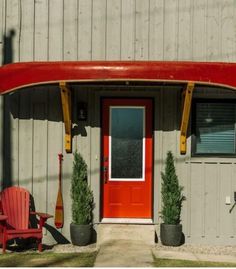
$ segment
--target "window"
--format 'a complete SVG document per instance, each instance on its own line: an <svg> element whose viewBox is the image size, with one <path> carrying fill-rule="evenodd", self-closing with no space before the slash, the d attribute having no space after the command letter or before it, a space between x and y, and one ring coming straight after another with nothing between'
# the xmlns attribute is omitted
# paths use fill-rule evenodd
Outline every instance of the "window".
<svg viewBox="0 0 236 269"><path fill-rule="evenodd" d="M143 181L145 168L144 166L145 162L145 107L119 107L111 106L110 109L110 154L110 170L111 180L116 181L128 180Z"/></svg>
<svg viewBox="0 0 236 269"><path fill-rule="evenodd" d="M192 151L192 155L236 155L235 139L236 115L236 104L233 100L228 101L222 100L208 100L196 100L193 105L193 130Z"/></svg>

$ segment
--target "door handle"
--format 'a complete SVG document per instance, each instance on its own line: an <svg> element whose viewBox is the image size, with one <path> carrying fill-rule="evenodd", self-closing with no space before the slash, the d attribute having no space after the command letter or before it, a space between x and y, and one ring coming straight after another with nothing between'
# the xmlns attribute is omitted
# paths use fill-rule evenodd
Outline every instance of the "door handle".
<svg viewBox="0 0 236 269"><path fill-rule="evenodd" d="M104 184L106 184L108 179L108 170L106 166L104 166L103 169L103 176Z"/></svg>

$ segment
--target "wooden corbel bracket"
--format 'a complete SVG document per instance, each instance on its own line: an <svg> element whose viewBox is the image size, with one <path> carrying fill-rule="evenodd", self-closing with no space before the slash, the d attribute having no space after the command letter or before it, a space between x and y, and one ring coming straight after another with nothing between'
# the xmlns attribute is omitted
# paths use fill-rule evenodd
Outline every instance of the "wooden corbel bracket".
<svg viewBox="0 0 236 269"><path fill-rule="evenodd" d="M65 150L67 153L71 153L72 151L72 129L71 110L71 91L68 86L65 82L60 82L59 85L61 94L61 98L63 115L64 122L65 128Z"/></svg>
<svg viewBox="0 0 236 269"><path fill-rule="evenodd" d="M187 145L187 134L189 119L191 107L193 91L195 86L193 82L188 82L188 83L184 92L183 96L184 100L183 105L183 110L181 123L180 134L180 154L184 155L185 153L186 155Z"/></svg>

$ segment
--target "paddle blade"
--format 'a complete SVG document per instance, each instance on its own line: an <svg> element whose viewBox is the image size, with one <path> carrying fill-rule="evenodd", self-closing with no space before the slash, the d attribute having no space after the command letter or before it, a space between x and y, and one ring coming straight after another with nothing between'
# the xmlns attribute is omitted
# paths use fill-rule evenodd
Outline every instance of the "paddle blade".
<svg viewBox="0 0 236 269"><path fill-rule="evenodd" d="M56 205L55 212L55 216L54 223L57 229L62 228L63 226L64 216L63 207L63 203L61 189L59 188L58 192Z"/></svg>

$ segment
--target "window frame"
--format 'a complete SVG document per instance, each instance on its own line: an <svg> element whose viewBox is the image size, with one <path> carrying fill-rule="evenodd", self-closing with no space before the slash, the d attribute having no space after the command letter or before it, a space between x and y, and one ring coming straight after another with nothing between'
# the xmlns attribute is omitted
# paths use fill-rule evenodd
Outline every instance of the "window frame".
<svg viewBox="0 0 236 269"><path fill-rule="evenodd" d="M110 177L109 181L120 181L139 182L144 182L145 180L146 162L145 164L146 152L146 107L144 106L129 106L123 105L125 106L117 105L111 105L109 109L109 116L110 114L109 121L109 164L108 169ZM120 178L113 178L112 175L112 109L114 108L121 108L142 109L143 115L143 129L142 148L142 177L138 178L126 178L128 177Z"/></svg>
<svg viewBox="0 0 236 269"><path fill-rule="evenodd" d="M232 103L236 105L236 99L227 99L207 98L193 98L192 100L192 104L191 123L191 157L218 157L229 158L236 157L236 151L235 149L235 153L196 153L196 115L197 115L196 111L196 107L197 103ZM235 130L235 147L236 145L236 128ZM236 119L236 114L235 116L235 121Z"/></svg>

